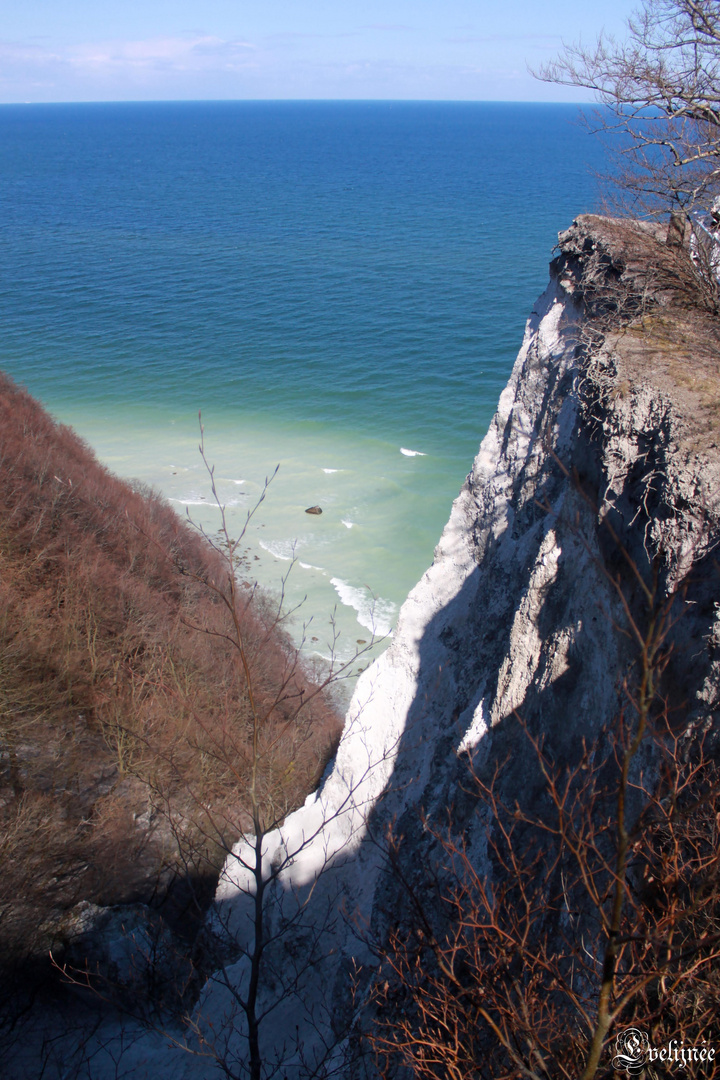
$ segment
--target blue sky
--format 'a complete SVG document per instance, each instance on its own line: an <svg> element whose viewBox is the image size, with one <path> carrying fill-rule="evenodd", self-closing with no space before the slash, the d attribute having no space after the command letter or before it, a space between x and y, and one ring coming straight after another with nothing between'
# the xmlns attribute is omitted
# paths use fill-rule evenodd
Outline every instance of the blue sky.
<svg viewBox="0 0 720 1080"><path fill-rule="evenodd" d="M536 82L526 71L557 53L562 41L592 41L601 30L622 34L624 23L635 5L629 0L607 0L603 5L564 0L539 4L528 0L152 0L3 0L0 18L0 102L203 99L298 99L580 100L581 94Z"/></svg>

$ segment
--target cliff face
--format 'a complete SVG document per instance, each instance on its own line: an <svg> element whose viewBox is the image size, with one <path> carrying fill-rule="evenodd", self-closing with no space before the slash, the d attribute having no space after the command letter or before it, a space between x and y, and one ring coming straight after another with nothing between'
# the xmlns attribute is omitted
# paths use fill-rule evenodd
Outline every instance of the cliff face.
<svg viewBox="0 0 720 1080"><path fill-rule="evenodd" d="M341 1033L362 1015L362 992L374 964L359 926L379 935L402 919L402 891L384 874L383 837L390 822L399 837L402 874L417 880L429 854L420 816L441 821L450 805L478 863L484 858L484 829L477 828L472 801L461 796L469 756L480 775L489 776L497 761L510 757L502 781L506 795L533 800L536 771L518 720L532 733L544 735L546 749L559 765L570 759L584 737L592 739L617 714L620 684L638 651L622 629L628 624L624 607L641 618L644 602L630 560L662 600L685 581L682 618L673 630L675 650L666 685L672 702L682 705L683 723L711 724L717 711L720 676L720 587L713 555L720 536L718 361L711 330L658 288L651 304L639 305L642 243L630 252L621 224L583 217L560 237L560 253L551 265L551 282L532 313L510 381L437 548L433 564L405 602L391 647L359 680L333 771L319 794L288 819L281 833L265 838L265 871L276 874L268 907L268 926L281 934L267 960L275 975L264 1002L285 997L265 1033L265 1051L289 1045L286 1032L298 1029L304 1057L323 1056L326 1043L337 1043L331 1058L337 1066L351 1045ZM218 913L242 945L251 945L248 928L254 888L247 866L251 852L241 848L227 867L218 894ZM231 994L211 982L200 1005L199 1016L216 1017L230 1007ZM248 985L245 960L225 972L236 985ZM348 972L352 965L361 972L355 998ZM286 997L288 963L298 979ZM318 955L302 954L302 942L313 941ZM281 931L293 921L291 950ZM342 904L345 917L330 916Z"/></svg>
<svg viewBox="0 0 720 1080"><path fill-rule="evenodd" d="M626 632L629 614L641 623L648 613L641 579L661 602L682 586L664 692L683 724L715 731L720 693L720 582L717 547L720 537L720 367L714 329L659 279L649 283L646 270L658 257L617 223L583 217L562 235L548 288L533 310L508 386L436 550L433 564L406 600L390 649L360 677L332 771L319 791L258 845L241 844L226 865L215 903L215 927L231 933L236 956L206 984L195 1012L196 1030L229 1075L247 1075L247 1031L243 1004L254 991L250 957L261 944L263 955L257 1008L260 1052L266 1062L282 1059L284 1076L373 1076L373 1064L357 1056L357 1035L367 1021L375 962L370 942L408 924L407 899L396 874L388 874L385 844L388 827L400 838L396 871L419 889L436 854L426 823L444 822L452 806L453 826L480 872L494 873L487 854L487 817L479 820L476 800L467 792L468 762L482 780L504 761L499 795L531 807L543 795L534 752L522 729L543 738L547 756L560 768L617 716L623 678L631 673L638 649ZM209 1062L141 1037L122 1059L128 1076L211 1076ZM104 1039L107 1054L128 1039ZM104 1075L97 1056L93 1076Z"/></svg>

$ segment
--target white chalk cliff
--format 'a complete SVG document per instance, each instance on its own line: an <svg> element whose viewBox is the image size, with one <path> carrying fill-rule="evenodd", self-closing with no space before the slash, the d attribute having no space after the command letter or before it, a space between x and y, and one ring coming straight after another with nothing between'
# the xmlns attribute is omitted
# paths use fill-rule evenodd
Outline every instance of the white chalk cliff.
<svg viewBox="0 0 720 1080"><path fill-rule="evenodd" d="M632 657L626 638L616 630L624 616L608 574L626 572L605 518L644 574L655 565L660 591L670 592L693 569L702 571L690 586L689 613L678 630L675 666L670 674L692 720L703 723L717 711L720 664L720 616L712 553L720 535L720 483L712 404L673 367L679 357L655 346L651 332L616 329L591 338L587 327L620 281L632 292L632 272L612 223L583 217L561 238L560 253L551 266L551 282L527 322L524 342L491 425L436 550L434 562L404 603L391 647L360 677L332 772L319 792L264 841L265 873L273 879L265 897L267 948L261 1006L274 1008L261 1025L261 1045L267 1058L285 1055L284 1077L308 1075L307 1064L354 1076L352 1025L362 1015L364 989L372 977L374 960L364 941L363 925L378 933L401 918L398 895L385 874L382 840L389 822L403 838L402 857L411 875L425 859L420 811L439 818L454 803L457 827L467 811L466 833L472 848L473 817L459 796L468 753L480 770L510 752L513 760L504 782L522 788L528 784L528 748L518 734L517 716L533 731L544 733L556 758L610 721L617 709L619 680ZM212 1023L216 1048L228 1061L243 1059L243 1020L230 987L247 987L248 963L243 957L207 985L198 1007L199 1025ZM218 915L243 947L253 948L251 920L255 884L244 864L252 853L242 845L226 867L217 893ZM631 605L633 584L629 577L625 585Z"/></svg>
<svg viewBox="0 0 720 1080"><path fill-rule="evenodd" d="M685 581L684 614L673 630L675 648L666 677L686 723L716 728L720 691L720 368L714 335L658 288L644 308L635 303L638 290L648 293L642 243L629 253L625 228L600 218L580 218L561 238L549 285L531 315L513 372L428 569L403 606L391 646L359 679L334 765L320 790L263 841L261 896L251 870L255 853L244 843L227 862L217 893L213 923L228 930L237 950L207 983L195 1008L196 1037L186 1047L183 1027L151 1035L127 1025L84 1042L93 1068L73 1075L156 1080L248 1075L247 1025L240 999L248 994L261 909L262 949L257 1005L263 1078L374 1077L372 1059L358 1054L359 1035L372 1009L370 993L376 961L369 943L410 918L397 877L387 873L385 838L389 825L401 840L398 857L403 876L421 885L434 851L423 822L447 820L448 807L476 865L486 865L486 829L466 784L468 759L481 777L505 760L501 794L532 802L539 790L536 761L520 726L544 737L546 751L558 765L611 721L617 712L620 681L634 658L632 643L621 631L625 617L614 577L631 611L643 605L627 556L664 597Z"/></svg>

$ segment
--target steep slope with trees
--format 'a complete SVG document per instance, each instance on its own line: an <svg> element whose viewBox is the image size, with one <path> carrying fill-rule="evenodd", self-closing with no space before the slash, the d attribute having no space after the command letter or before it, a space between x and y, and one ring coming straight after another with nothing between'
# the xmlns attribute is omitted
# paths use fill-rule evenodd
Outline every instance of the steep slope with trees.
<svg viewBox="0 0 720 1080"><path fill-rule="evenodd" d="M236 582L232 554L210 544L153 493L113 478L71 430L55 423L26 392L0 377L0 825L0 944L6 993L2 1018L12 1026L12 1008L34 962L44 969L51 946L58 956L80 936L78 960L93 962L88 932L109 906L143 903L162 910L164 921L190 945L228 849L252 819L253 807L272 807L273 819L299 803L318 779L338 736L335 710L302 671L276 611L252 587ZM138 911L125 908L128 928ZM264 728L252 735L259 714Z"/></svg>
<svg viewBox="0 0 720 1080"><path fill-rule="evenodd" d="M390 649L360 677L331 773L316 794L288 816L251 806L221 878L210 927L224 946L198 999L141 1029L137 1017L91 1031L57 1033L57 1076L72 1060L76 1075L96 1080L112 1077L315 1077L596 1077L626 1059L639 1069L667 1038L711 1047L716 1041L720 848L717 833L720 683L720 362L716 317L697 291L692 252L654 225L584 216L562 235L548 288L530 317L513 373L428 570L406 601ZM712 1076L707 1057L684 1074ZM622 1040L623 1030L637 1026L643 1038Z"/></svg>

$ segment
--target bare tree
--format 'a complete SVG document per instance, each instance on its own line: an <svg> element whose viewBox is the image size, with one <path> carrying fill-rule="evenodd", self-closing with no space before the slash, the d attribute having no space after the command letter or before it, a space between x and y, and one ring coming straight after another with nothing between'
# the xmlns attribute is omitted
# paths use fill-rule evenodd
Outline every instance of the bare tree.
<svg viewBox="0 0 720 1080"><path fill-rule="evenodd" d="M617 758L589 745L573 769L561 776L536 743L537 760L546 777L554 818L530 816L498 797L499 774L488 783L471 777L482 808L489 813L490 856L504 877L494 881L480 874L452 822L445 831L427 824L442 853L444 872L438 871L445 908L442 919L410 888L417 924L411 936L395 933L384 950L384 977L379 984L380 1021L370 1038L383 1061L402 1061L419 1080L445 1076L460 1080L566 1077L570 1080L607 1076L614 1036L631 1027L646 1032L653 1046L667 1046L670 1040L699 1049L715 1036L720 946L716 818L719 784L717 768L698 747L694 761L684 761L681 741L670 742L664 760L662 788L652 793L622 776L632 745L625 730ZM646 799L642 814L631 826L612 810L611 795L600 776L613 765L618 767L617 805L638 795ZM717 1076L714 1054L703 1059L699 1075ZM698 1075L698 1066L690 1064L686 1075Z"/></svg>
<svg viewBox="0 0 720 1080"><path fill-rule="evenodd" d="M636 197L640 211L710 211L713 199L720 193L720 3L716 0L645 0L638 13L628 21L628 39L622 42L602 35L593 46L566 45L559 57L536 72L542 80L591 90L603 108L595 113L596 128L617 138L615 146L626 167L620 172L620 183Z"/></svg>
<svg viewBox="0 0 720 1080"><path fill-rule="evenodd" d="M422 820L438 854L431 880L410 881L400 859L401 838L389 832L387 849L390 863L411 905L410 931L405 923L377 947L383 963L377 984L378 1022L369 1037L387 1077L400 1062L419 1080L448 1077L454 1080L549 1080L556 1077L585 1080L609 1075L615 1035L633 1075L652 1061L652 1047L697 1047L685 1060L686 1075L718 1076L715 1051L705 1045L716 1031L720 955L720 853L717 830L720 771L703 738L678 732L658 689L670 649L667 636L674 614L672 601L652 606L645 629L629 620L639 646L637 670L623 685L624 701L614 728L583 747L576 760L562 772L539 740L520 724L530 742L545 789L544 804L527 808L501 794L505 762L484 779L471 763L467 791L476 797L478 818L485 821L490 872L479 866L450 808L445 826ZM624 1046L624 1029L644 1032L648 1044Z"/></svg>
<svg viewBox="0 0 720 1080"><path fill-rule="evenodd" d="M178 976L173 1012L131 1000L118 982L65 963L61 968L67 980L125 1008L129 1025L120 1031L128 1045L133 1022L143 1023L216 1073L236 1080L270 1080L273 1076L316 1077L331 1075L327 1063L339 1039L322 974L324 960L333 953L333 938L340 919L338 892L331 869L346 857L363 833L366 817L384 773L382 766L395 749L368 745L358 713L345 726L345 745L355 743L347 763L313 798L299 819L292 812L317 784L327 760L328 745L338 746L337 716L329 705L326 691L357 668L357 660L377 642L376 637L344 659L337 659L338 633L333 622L327 666L310 678L304 667L300 648L284 638L284 588L274 602L238 577L247 525L266 496L269 480L238 535L233 535L206 453L202 425L200 450L221 524L212 536L199 527L217 557L220 572L212 576L180 568L214 600L198 622L185 618L200 637L221 644L227 660L225 709L205 713L191 681L186 685L167 664L156 677L175 717L172 739L116 725L112 737L122 740L129 769L136 769L153 789L156 803L185 859L188 882L204 874L220 880L216 904L194 950L197 971L189 976L185 956L158 956L138 938L134 961L138 971L154 974L159 961L161 981ZM187 992L190 982L196 992L204 982L200 998Z"/></svg>

